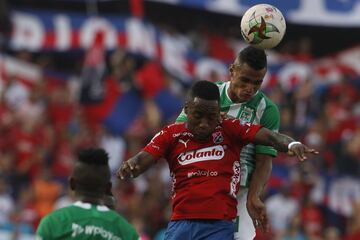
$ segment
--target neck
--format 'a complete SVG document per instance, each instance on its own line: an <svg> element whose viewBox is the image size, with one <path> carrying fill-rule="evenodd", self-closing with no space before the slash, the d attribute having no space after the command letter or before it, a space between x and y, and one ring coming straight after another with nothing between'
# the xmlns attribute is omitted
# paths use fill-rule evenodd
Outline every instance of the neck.
<svg viewBox="0 0 360 240"><path fill-rule="evenodd" d="M81 192L76 192L75 195L75 199L79 201L81 201L87 203L94 204L98 205L103 204L103 194L95 193L90 193L92 194Z"/></svg>

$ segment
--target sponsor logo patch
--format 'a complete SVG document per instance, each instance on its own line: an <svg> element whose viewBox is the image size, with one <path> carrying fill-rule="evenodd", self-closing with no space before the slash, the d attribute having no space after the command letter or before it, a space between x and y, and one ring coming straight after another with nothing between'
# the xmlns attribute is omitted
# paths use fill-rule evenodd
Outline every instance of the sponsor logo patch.
<svg viewBox="0 0 360 240"><path fill-rule="evenodd" d="M216 171L202 170L198 170L193 172L188 172L187 176L189 177L187 178L196 177L204 176L207 177L214 177L218 176L218 172Z"/></svg>
<svg viewBox="0 0 360 240"><path fill-rule="evenodd" d="M209 147L182 153L178 156L178 160L179 164L184 165L185 165L197 162L206 161L220 160L224 157L225 151L222 145L217 145L215 146Z"/></svg>

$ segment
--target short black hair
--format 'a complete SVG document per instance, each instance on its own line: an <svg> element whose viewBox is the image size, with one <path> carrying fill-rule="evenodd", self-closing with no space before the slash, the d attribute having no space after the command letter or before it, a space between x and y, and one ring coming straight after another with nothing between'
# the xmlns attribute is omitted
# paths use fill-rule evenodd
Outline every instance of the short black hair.
<svg viewBox="0 0 360 240"><path fill-rule="evenodd" d="M267 66L267 57L265 51L251 46L248 46L242 50L238 53L234 63L240 65L244 63L248 64L250 67L256 70L260 70L266 68Z"/></svg>
<svg viewBox="0 0 360 240"><path fill-rule="evenodd" d="M78 156L78 160L86 164L101 165L108 165L108 158L109 160L108 154L104 149L98 148L89 148L91 149L86 149L79 152Z"/></svg>
<svg viewBox="0 0 360 240"><path fill-rule="evenodd" d="M219 102L220 102L220 95L218 87L213 83L208 81L202 80L200 81L198 81L192 85L189 96L192 100L193 99L196 97L207 100L215 100Z"/></svg>
<svg viewBox="0 0 360 240"><path fill-rule="evenodd" d="M96 193L105 194L107 190L107 187L110 182L111 175L110 168L108 164L109 158L107 153L104 149L98 148L88 148L90 149L85 149L79 152L78 156L78 160L75 164L73 172L72 177L75 181L76 187L75 191L91 193L91 192Z"/></svg>

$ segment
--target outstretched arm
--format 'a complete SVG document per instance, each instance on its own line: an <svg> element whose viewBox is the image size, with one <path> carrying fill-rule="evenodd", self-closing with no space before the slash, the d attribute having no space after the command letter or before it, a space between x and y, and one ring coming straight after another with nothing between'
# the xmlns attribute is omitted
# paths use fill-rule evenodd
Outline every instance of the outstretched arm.
<svg viewBox="0 0 360 240"><path fill-rule="evenodd" d="M156 162L157 158L150 154L150 153L143 151L141 151L133 157L122 163L117 172L117 177L123 179L131 177L133 178L138 176L144 172L149 168Z"/></svg>
<svg viewBox="0 0 360 240"><path fill-rule="evenodd" d="M319 154L316 150L308 148L308 147L300 142L296 141L290 137L286 135L279 133L274 132L269 130L265 128L261 128L256 134L254 139L254 143L264 145L268 145L273 147L277 150L282 152L286 152L290 155L295 155L300 161L304 161L307 157L305 155L306 153Z"/></svg>

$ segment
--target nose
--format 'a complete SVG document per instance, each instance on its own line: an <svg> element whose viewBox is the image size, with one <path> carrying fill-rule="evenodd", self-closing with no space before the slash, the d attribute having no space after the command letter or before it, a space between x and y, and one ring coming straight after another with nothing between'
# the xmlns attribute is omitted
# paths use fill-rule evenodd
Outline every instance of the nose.
<svg viewBox="0 0 360 240"><path fill-rule="evenodd" d="M244 93L252 95L255 91L256 88L252 84L248 84L244 87L243 92Z"/></svg>
<svg viewBox="0 0 360 240"><path fill-rule="evenodd" d="M246 88L246 92L251 93L253 92L255 88L253 84L247 84L245 90Z"/></svg>
<svg viewBox="0 0 360 240"><path fill-rule="evenodd" d="M201 129L205 129L209 127L209 122L206 118L202 118L199 124L199 126Z"/></svg>

